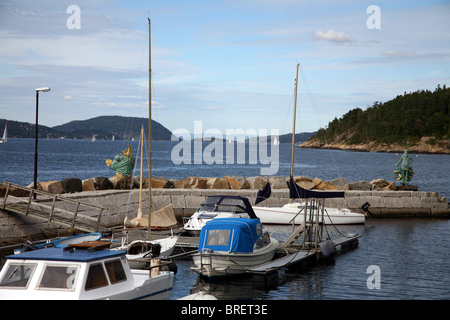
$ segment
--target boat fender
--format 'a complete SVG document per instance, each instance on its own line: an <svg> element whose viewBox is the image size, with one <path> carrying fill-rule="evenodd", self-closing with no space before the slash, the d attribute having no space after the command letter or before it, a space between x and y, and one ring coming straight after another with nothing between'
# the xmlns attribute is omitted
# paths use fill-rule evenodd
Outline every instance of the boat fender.
<svg viewBox="0 0 450 320"><path fill-rule="evenodd" d="M336 253L336 249L332 241L331 240L327 240L327 241L321 243L320 248L321 246L321 251L324 256L324 257L328 258L329 257L333 257Z"/></svg>

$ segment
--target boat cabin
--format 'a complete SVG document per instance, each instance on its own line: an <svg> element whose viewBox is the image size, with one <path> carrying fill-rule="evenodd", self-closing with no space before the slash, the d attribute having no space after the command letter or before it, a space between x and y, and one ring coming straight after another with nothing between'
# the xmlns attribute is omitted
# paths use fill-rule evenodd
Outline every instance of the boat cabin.
<svg viewBox="0 0 450 320"><path fill-rule="evenodd" d="M141 297L135 295L137 288L145 283L149 277L149 272L145 271L145 278L136 278L129 266L124 251L108 250L99 250L95 251L70 247L68 248L48 248L7 256L7 260L0 274L0 299L12 299L16 300L35 299L43 300L84 299L132 299Z"/></svg>
<svg viewBox="0 0 450 320"><path fill-rule="evenodd" d="M263 231L262 225L258 219L234 218L220 218L209 221L202 229L200 234L198 251L201 252L205 250L214 251L221 251L239 253L252 253L254 249L255 249L265 246L270 240L268 233Z"/></svg>

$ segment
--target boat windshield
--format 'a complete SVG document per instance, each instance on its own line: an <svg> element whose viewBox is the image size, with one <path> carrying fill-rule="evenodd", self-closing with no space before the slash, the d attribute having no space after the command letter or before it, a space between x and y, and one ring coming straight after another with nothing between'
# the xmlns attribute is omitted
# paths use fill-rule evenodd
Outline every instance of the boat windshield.
<svg viewBox="0 0 450 320"><path fill-rule="evenodd" d="M73 290L75 287L76 276L78 272L79 266L77 265L46 265L44 270L40 281L38 287L40 289L64 289Z"/></svg>
<svg viewBox="0 0 450 320"><path fill-rule="evenodd" d="M249 211L245 209L249 206L241 199L243 198L235 197L213 196L208 196L205 200L199 207L198 211L215 212L223 212L244 213Z"/></svg>
<svg viewBox="0 0 450 320"><path fill-rule="evenodd" d="M1 280L0 287L10 287L26 289L28 285L36 267L36 264L29 264L11 263L8 268L8 269Z"/></svg>

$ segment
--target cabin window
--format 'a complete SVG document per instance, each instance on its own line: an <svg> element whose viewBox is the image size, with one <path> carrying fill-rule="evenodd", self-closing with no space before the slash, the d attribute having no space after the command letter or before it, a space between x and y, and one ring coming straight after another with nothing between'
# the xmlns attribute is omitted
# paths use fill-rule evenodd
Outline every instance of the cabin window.
<svg viewBox="0 0 450 320"><path fill-rule="evenodd" d="M26 289L36 267L36 264L21 264L13 263L9 265L8 269L1 280L0 287L9 287Z"/></svg>
<svg viewBox="0 0 450 320"><path fill-rule="evenodd" d="M75 282L77 273L79 269L77 265L46 265L41 279L38 286L39 289L64 289L73 290L75 287Z"/></svg>
<svg viewBox="0 0 450 320"><path fill-rule="evenodd" d="M105 265L110 282L112 284L127 280L126 274L121 261L118 259L110 261L106 262L105 261Z"/></svg>
<svg viewBox="0 0 450 320"><path fill-rule="evenodd" d="M208 233L207 246L229 246L230 232L230 230L209 230Z"/></svg>
<svg viewBox="0 0 450 320"><path fill-rule="evenodd" d="M109 285L108 284L105 272L102 263L97 263L99 264L92 264L89 268L88 274L85 286L85 290L89 290L94 289L105 286Z"/></svg>

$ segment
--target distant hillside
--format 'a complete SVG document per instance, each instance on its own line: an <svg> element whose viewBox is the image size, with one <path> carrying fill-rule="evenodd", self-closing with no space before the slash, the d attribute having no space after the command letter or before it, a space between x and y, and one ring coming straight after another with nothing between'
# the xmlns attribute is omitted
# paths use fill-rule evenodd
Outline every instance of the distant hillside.
<svg viewBox="0 0 450 320"><path fill-rule="evenodd" d="M296 133L294 138L294 142L297 143L301 143L308 140L310 138L318 132L304 132L302 133ZM279 136L279 142L282 143L291 143L292 141L292 134L285 134Z"/></svg>
<svg viewBox="0 0 450 320"><path fill-rule="evenodd" d="M80 121L72 121L68 123L50 128L39 124L39 138L64 138L91 139L95 135L97 139L103 139L110 140L114 134L116 140L130 140L133 138L138 139L140 135L141 126L144 125L144 130L148 135L148 118L125 117L117 116L102 116L94 118ZM30 123L8 120L8 137L13 138L31 138L35 137L35 125ZM172 133L166 128L152 119L152 140L171 140ZM0 119L0 128L4 128L5 119Z"/></svg>
<svg viewBox="0 0 450 320"><path fill-rule="evenodd" d="M125 117L117 116L101 116L91 119L79 121L73 121L59 126L53 127L53 129L70 135L79 138L92 138L93 135L96 135L97 139L111 139L112 135L114 135L116 139L125 140L138 139L140 135L141 127L144 124L144 130L148 135L148 118ZM172 133L166 128L152 119L152 140L171 140Z"/></svg>
<svg viewBox="0 0 450 320"><path fill-rule="evenodd" d="M335 118L325 129L321 128L313 137L299 146L309 148L328 148L396 152L401 151L406 147L412 152L450 153L450 89L444 85L441 89L440 85L432 92L428 90L420 90L410 93L406 93L384 103L376 102L365 111L358 108L351 110L340 118Z"/></svg>

